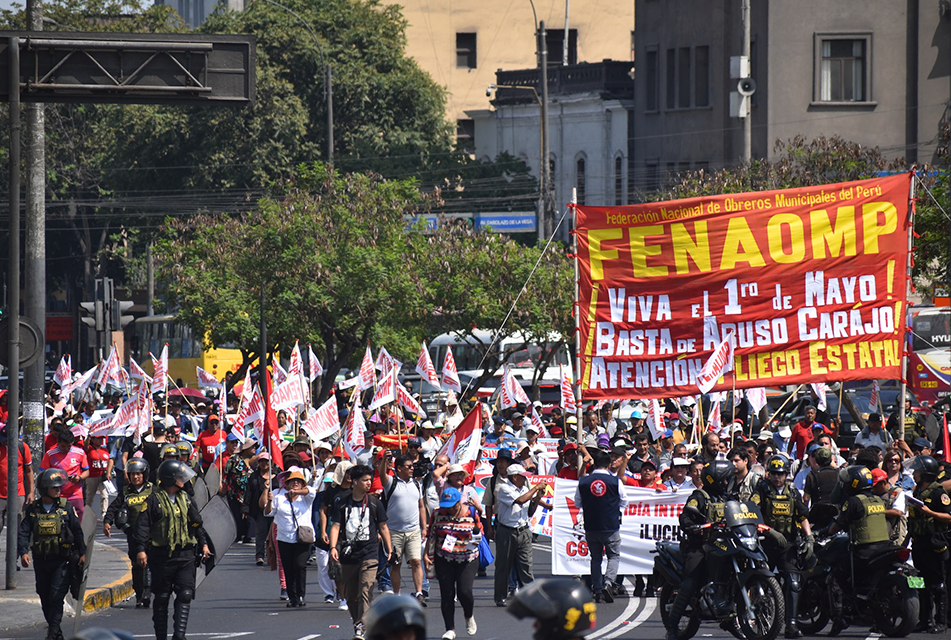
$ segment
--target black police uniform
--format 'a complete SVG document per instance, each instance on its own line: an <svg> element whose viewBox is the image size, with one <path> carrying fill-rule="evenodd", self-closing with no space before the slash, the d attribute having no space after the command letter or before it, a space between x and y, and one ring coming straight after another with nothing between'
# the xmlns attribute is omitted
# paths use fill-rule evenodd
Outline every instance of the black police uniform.
<svg viewBox="0 0 951 640"><path fill-rule="evenodd" d="M173 640L184 640L190 606L196 587L196 555L208 541L198 509L182 489L173 496L169 495L165 488L158 488L145 500L145 508L138 517L133 532L133 547L135 554L145 551L148 556L148 564L151 574L152 589L155 600L153 607L153 622L157 640L166 640L168 624L168 606L173 590L175 594Z"/></svg>
<svg viewBox="0 0 951 640"><path fill-rule="evenodd" d="M703 533L686 531L690 527L711 522L721 522L724 518L724 498L720 496L713 496L704 489L696 489L689 497L685 506L696 507L703 516L699 517L686 511L682 512L679 518L681 528L688 533L681 545L684 561L683 579L677 596L671 606L668 618L669 629L676 629L678 623L691 600L703 585L706 573L704 545L708 541ZM710 567L710 575L715 575L716 568Z"/></svg>
<svg viewBox="0 0 951 640"><path fill-rule="evenodd" d="M867 584L863 571L871 558L886 552L892 548L889 536L884 501L867 489L847 498L843 504L836 522L839 528L850 532L853 545L852 552L852 577L855 585ZM834 620L832 636L837 634L835 621L841 621L842 614L843 584L849 584L848 563L842 561L838 566L830 586L832 616Z"/></svg>
<svg viewBox="0 0 951 640"><path fill-rule="evenodd" d="M148 568L139 566L136 561L136 554L134 550L133 533L138 517L145 510L147 498L154 492L154 484L147 482L137 488L127 483L110 505L103 519L104 523L120 528L125 534L127 538L128 555L132 563L132 583L136 598L137 607L148 607L151 599L149 574Z"/></svg>
<svg viewBox="0 0 951 640"><path fill-rule="evenodd" d="M60 627L63 615L64 599L69 590L72 571L70 556L80 557L86 554L86 546L80 523L75 510L64 498L58 498L54 503L46 504L40 499L26 506L18 532L18 555L22 556L32 549L37 593L40 598L44 615L48 625L47 640L63 639Z"/></svg>
<svg viewBox="0 0 951 640"><path fill-rule="evenodd" d="M764 478L757 483L750 500L759 505L765 522L772 530L782 534L786 541L785 545L780 545L776 537L766 536L763 546L771 565L783 575L785 588L787 623L795 623L801 589L800 568L797 550L797 540L802 533L802 522L808 518L808 510L799 492L788 480L781 492L769 480Z"/></svg>
<svg viewBox="0 0 951 640"><path fill-rule="evenodd" d="M947 524L937 521L931 516L924 513L912 502L908 500L908 528L912 543L912 555L915 567L919 569L925 582L925 589L919 592L920 601L919 628L942 632L947 625L948 600L947 587L945 580L949 558L948 540L951 535ZM923 486L924 482L916 487L913 495L930 509L939 513L951 513L951 498L939 482L935 481ZM934 609L934 624L932 625L932 613Z"/></svg>

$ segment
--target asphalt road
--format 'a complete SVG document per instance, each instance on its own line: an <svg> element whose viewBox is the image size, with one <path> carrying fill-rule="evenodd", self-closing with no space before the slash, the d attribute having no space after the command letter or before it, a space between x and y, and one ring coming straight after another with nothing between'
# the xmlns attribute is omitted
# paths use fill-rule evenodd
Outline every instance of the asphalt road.
<svg viewBox="0 0 951 640"><path fill-rule="evenodd" d="M187 634L195 640L225 640L231 638L248 640L351 640L352 624L348 614L322 602L314 571L308 571L308 607L301 609L287 609L280 599L277 573L254 565L253 545L233 545L224 559L199 588L197 599L193 604ZM656 600L644 598L618 598L614 604L598 604L598 628L588 636L591 640L612 640L617 638L653 640L663 638L665 633L656 606ZM514 619L505 609L496 607L492 599L492 571L488 578L477 578L475 586L476 605L475 615L478 625L477 640L529 640L533 633L532 621ZM153 638L151 611L135 610L131 600L121 605L83 618L81 628L93 626L122 629L142 638ZM444 631L439 605L439 586L433 581L427 610L428 638L440 639ZM547 538L540 538L534 547L536 578L550 576L550 545ZM6 632L0 640L44 638L46 629L35 626ZM713 624L703 624L696 637L728 640L733 637ZM878 635L853 626L842 633L840 638L877 639ZM467 638L461 609L457 608L456 619L457 638ZM936 637L921 634L908 636L915 640ZM66 618L64 630L71 630L72 618ZM404 583L412 585L404 576Z"/></svg>

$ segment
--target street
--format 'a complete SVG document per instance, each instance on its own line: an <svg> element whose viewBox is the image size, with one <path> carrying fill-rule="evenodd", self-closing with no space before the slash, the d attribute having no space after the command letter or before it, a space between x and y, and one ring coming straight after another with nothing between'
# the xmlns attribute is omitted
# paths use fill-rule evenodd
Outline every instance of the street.
<svg viewBox="0 0 951 640"><path fill-rule="evenodd" d="M322 602L313 569L308 570L308 603L305 609L287 609L278 596L277 573L254 565L253 545L233 545L221 563L199 588L189 621L188 636L202 640L224 640L230 638L280 640L349 640L352 636L352 625L348 614ZM655 639L665 637L655 599L635 598L618 598L614 604L598 604L598 629L587 637L593 640L634 639ZM489 577L476 579L476 618L479 628L475 637L479 640L508 639L528 640L533 632L531 620L517 620L492 602L492 573L490 567ZM135 609L131 600L118 606L82 619L82 628L96 626L126 630L138 638L153 638L150 612ZM435 581L431 587L429 605L426 611L428 624L427 638L439 639L444 631L439 608L439 591ZM534 545L536 578L549 577L550 545L547 538L540 538ZM37 626L9 631L2 640L42 638L45 630ZM714 624L703 624L696 637L726 640L732 637ZM880 636L854 625L839 637L874 640ZM456 621L458 638L466 638L461 610L457 606ZM72 618L67 618L64 627L68 638L72 627ZM929 639L928 634L913 634L908 638Z"/></svg>

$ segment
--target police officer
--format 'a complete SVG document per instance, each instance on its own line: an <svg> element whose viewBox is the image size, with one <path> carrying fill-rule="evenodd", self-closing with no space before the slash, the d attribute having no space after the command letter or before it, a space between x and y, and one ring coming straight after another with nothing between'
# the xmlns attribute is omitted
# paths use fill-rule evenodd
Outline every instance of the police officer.
<svg viewBox="0 0 951 640"><path fill-rule="evenodd" d="M405 594L390 594L378 599L368 610L365 615L365 640L426 640L426 622L424 613L421 605L417 599Z"/></svg>
<svg viewBox="0 0 951 640"><path fill-rule="evenodd" d="M74 507L61 497L61 490L68 480L66 473L62 469L51 468L42 472L37 481L40 498L27 506L18 531L18 552L23 567L27 569L30 565L29 552L32 548L37 592L40 598L44 615L48 625L46 640L61 640L63 636L60 626L62 620L64 600L70 585L72 571L70 555L78 556L77 568L84 566L86 547L80 523Z"/></svg>
<svg viewBox="0 0 951 640"><path fill-rule="evenodd" d="M891 548L886 517L886 508L882 499L872 493L873 479L870 471L866 466L852 465L846 469L845 476L844 493L848 496L841 508L839 515L829 528L829 533L834 534L840 530L847 530L851 533L853 573L855 584L863 584L865 568L872 557L883 553ZM848 583L848 564L842 561L834 575L830 586L831 598L831 612L833 621L829 636L836 636L849 625L842 616L842 585Z"/></svg>
<svg viewBox="0 0 951 640"><path fill-rule="evenodd" d="M951 499L938 480L940 470L938 462L932 456L917 456L912 464L916 486L913 494L914 500L908 500L908 522L909 534L912 540L912 555L915 567L919 569L925 582L925 589L919 592L920 603L919 624L915 631L925 631L929 633L944 633L947 628L948 595L945 580L949 556L948 541L949 524L951 520Z"/></svg>
<svg viewBox="0 0 951 640"><path fill-rule="evenodd" d="M198 510L183 489L195 475L194 471L179 460L166 460L159 467L157 474L158 486L146 500L146 506L137 519L133 534L136 561L139 566L150 568L154 596L153 619L156 640L167 640L168 607L172 592L175 592L173 640L185 640L188 616L196 584L196 550L200 550L204 560L211 556Z"/></svg>
<svg viewBox="0 0 951 640"><path fill-rule="evenodd" d="M111 537L111 530L114 524L127 535L129 557L132 562L132 582L136 597L136 608L150 608L151 598L149 576L147 568L136 563L136 552L134 548L133 533L138 517L145 510L148 497L153 493L154 485L146 481L149 474L148 463L142 458L133 458L126 464L126 470L129 480L116 498L110 505L104 517L103 531L107 537Z"/></svg>
<svg viewBox="0 0 951 640"><path fill-rule="evenodd" d="M805 555L811 555L814 540L807 517L808 510L799 492L788 479L791 464L786 457L777 455L771 457L766 464L766 477L758 481L750 500L759 505L765 522L773 534L764 539L764 548L772 566L780 572L784 579L787 621L785 631L785 638L798 638L803 636L796 623L801 586L797 539L805 538Z"/></svg>
<svg viewBox="0 0 951 640"><path fill-rule="evenodd" d="M679 519L682 530L688 534L681 546L684 557L684 578L676 598L670 608L667 620L667 640L677 640L679 621L691 600L702 585L704 574L704 537L691 528L710 522L718 522L723 520L726 489L735 474L735 468L732 462L727 460L715 459L706 463L701 471L702 487L692 492L685 505L694 509L685 509Z"/></svg>
<svg viewBox="0 0 951 640"><path fill-rule="evenodd" d="M573 638L582 638L596 627L596 605L590 592L584 584L576 580L568 578L552 578L533 582L518 591L508 605L508 611L518 619L536 618L534 640L567 640Z"/></svg>

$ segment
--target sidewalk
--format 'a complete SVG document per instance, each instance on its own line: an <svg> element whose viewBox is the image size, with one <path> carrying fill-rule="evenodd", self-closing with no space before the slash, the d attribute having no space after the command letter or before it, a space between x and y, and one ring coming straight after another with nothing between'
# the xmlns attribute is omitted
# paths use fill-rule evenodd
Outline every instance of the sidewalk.
<svg viewBox="0 0 951 640"><path fill-rule="evenodd" d="M109 539L97 532L90 571L84 597L84 615L112 606L133 595L131 565L126 552L125 535ZM0 630L45 624L39 598L35 590L35 579L32 567L18 570L16 580L18 587L14 590L5 590L6 580L6 528L0 535ZM64 629L71 629L73 615L73 601L68 595L64 618Z"/></svg>

